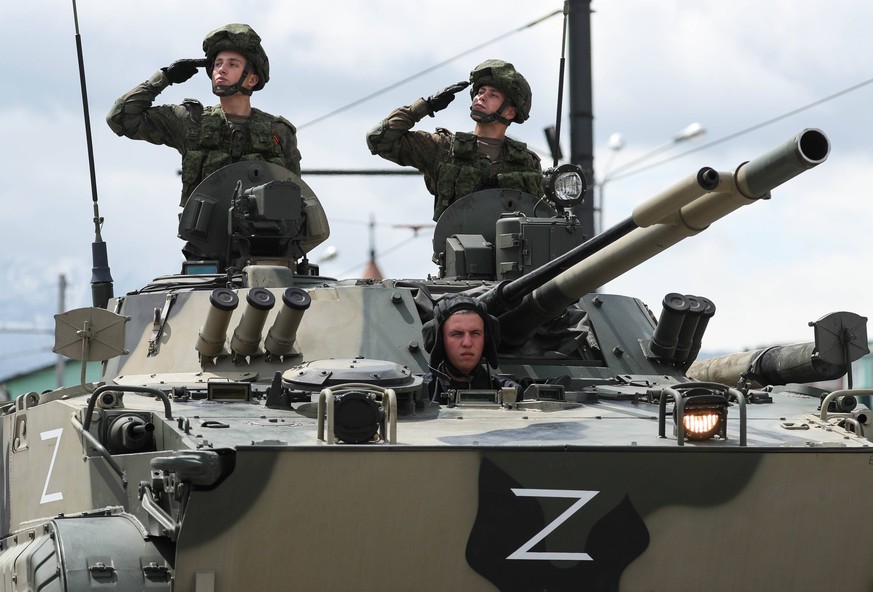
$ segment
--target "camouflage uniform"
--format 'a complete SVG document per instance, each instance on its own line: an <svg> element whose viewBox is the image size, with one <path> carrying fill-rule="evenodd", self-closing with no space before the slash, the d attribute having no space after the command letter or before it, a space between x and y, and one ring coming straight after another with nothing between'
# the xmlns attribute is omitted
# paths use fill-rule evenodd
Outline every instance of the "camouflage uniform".
<svg viewBox="0 0 873 592"><path fill-rule="evenodd" d="M188 99L181 105L152 106L155 99L170 83L165 73L159 70L155 75L118 99L107 116L108 125L117 135L173 147L182 154L182 190L181 205L184 206L191 192L209 174L230 163L242 160L265 160L287 168L300 175L300 154L297 148L296 128L284 118L271 115L254 108L248 122L240 123L230 121L219 106L205 107L197 101Z"/></svg>
<svg viewBox="0 0 873 592"><path fill-rule="evenodd" d="M426 101L420 98L410 106L398 108L367 135L367 143L372 153L403 166L412 166L423 173L428 191L435 197L433 219L437 220L443 211L458 198L473 192L494 187L517 189L539 196L543 193L541 185L542 177L540 159L521 142L505 137L497 160L493 162L480 150L478 137L470 133L454 133L438 127L436 133L409 130L430 112Z"/></svg>
<svg viewBox="0 0 873 592"><path fill-rule="evenodd" d="M372 153L404 166L412 166L423 173L428 191L434 196L434 220L438 220L443 211L456 200L475 191L492 188L516 189L539 197L543 195L540 159L522 143L505 136L501 139L480 137L470 133L452 133L440 127L433 133L409 130L420 120L446 107L460 90L470 85L471 100L482 86L487 85L497 88L506 95L503 104L490 115L471 108L471 116L479 125L497 121L507 126L513 121L521 124L529 117L532 95L529 84L513 65L502 60L488 59L471 70L469 81L462 81L426 99L419 99L411 105L397 109L367 135L367 143ZM512 121L503 117L504 109L510 105L516 107Z"/></svg>

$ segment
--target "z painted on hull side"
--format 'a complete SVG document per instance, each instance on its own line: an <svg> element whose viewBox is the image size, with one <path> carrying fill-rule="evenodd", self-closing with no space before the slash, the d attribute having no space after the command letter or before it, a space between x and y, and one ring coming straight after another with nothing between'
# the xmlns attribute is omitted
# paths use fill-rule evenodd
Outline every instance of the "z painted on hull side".
<svg viewBox="0 0 873 592"><path fill-rule="evenodd" d="M191 590L195 578L210 573L222 586L266 589L292 579L302 589L341 589L353 580L360 590L396 589L531 590L626 590L775 589L814 590L826 585L843 590L868 590L873 582L873 568L861 547L832 537L834 520L849 524L873 484L871 453L861 450L783 450L529 449L365 449L319 450L240 448L236 471L215 490L193 493L178 543L176 584L180 590ZM846 570L821 569L822 565L846 565ZM270 547L257 543L265 539L275 541Z"/></svg>

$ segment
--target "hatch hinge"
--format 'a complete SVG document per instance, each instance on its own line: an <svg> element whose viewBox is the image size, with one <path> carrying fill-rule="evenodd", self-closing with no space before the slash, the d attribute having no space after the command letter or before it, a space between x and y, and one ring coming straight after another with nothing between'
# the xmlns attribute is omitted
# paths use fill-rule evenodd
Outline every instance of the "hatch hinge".
<svg viewBox="0 0 873 592"><path fill-rule="evenodd" d="M176 297L175 293L167 294L163 310L154 308L154 316L152 333L148 343L148 356L156 355L158 343L163 331L169 312Z"/></svg>

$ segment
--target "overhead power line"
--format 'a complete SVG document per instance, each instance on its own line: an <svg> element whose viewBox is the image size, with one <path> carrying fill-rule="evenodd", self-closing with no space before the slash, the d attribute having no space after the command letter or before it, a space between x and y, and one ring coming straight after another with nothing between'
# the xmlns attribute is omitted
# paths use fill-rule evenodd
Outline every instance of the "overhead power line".
<svg viewBox="0 0 873 592"><path fill-rule="evenodd" d="M382 257L404 246L412 241L413 241L423 237L416 232L414 235L380 252L375 254L374 260L378 260ZM356 265L341 273L340 273L338 277L342 278L357 270L361 270L370 261L368 260Z"/></svg>
<svg viewBox="0 0 873 592"><path fill-rule="evenodd" d="M557 10L526 24L453 56L432 66L377 91L298 126L298 130L308 127L349 109L411 81L439 68L457 59L512 35L539 24L558 14L563 14L563 10Z"/></svg>
<svg viewBox="0 0 873 592"><path fill-rule="evenodd" d="M0 325L0 333L11 333L34 334L54 334L54 328L28 327L16 327Z"/></svg>
<svg viewBox="0 0 873 592"><path fill-rule="evenodd" d="M719 145L777 122L855 91L873 83L873 77L805 105L744 129L707 143L696 146L685 151L629 171L612 176L610 180L613 181L630 176L697 152Z"/></svg>

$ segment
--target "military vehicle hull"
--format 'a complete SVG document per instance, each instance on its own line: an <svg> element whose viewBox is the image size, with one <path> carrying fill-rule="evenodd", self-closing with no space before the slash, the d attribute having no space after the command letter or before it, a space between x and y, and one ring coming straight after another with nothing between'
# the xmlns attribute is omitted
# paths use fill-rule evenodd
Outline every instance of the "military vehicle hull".
<svg viewBox="0 0 873 592"><path fill-rule="evenodd" d="M177 583L181 590L204 574L214 574L215 581L230 588L268 589L291 579L300 589L343 590L353 581L356 589L475 590L778 590L869 590L873 577L863 543L847 549L844 535L826 536L836 523L855 524L864 501L861 486L870 485L869 450L812 452L722 450L712 454L641 447L637 450L520 446L509 450L485 447L391 449L374 451L240 450L238 459L247 467L220 489L191 498L194 510L179 537ZM285 533L265 545L258 525ZM851 484L839 476L861 471L866 477ZM812 474L824 477L818 485L806 488Z"/></svg>
<svg viewBox="0 0 873 592"><path fill-rule="evenodd" d="M381 589L546 590L596 589L611 590L821 590L868 590L873 580L865 545L849 536L853 525L862 525L866 493L873 484L869 443L802 411L810 405L805 397L750 413L749 446L739 447L737 430L729 428L727 441L680 447L673 438L659 438L653 405L619 402L572 406L530 404L516 411L458 407L399 424L397 445L328 445L317 439L318 422L297 412L218 403L173 402L175 421L166 421L160 401L126 395L125 409L147 414L166 449L116 457L121 475L80 441L70 419L83 410L82 398L72 398L4 417L3 434L27 431L29 441L15 449L4 437L4 454L10 461L5 497L3 553L0 558L7 590L21 589L10 579L36 550L56 558L52 581L65 580L66 590L98 589L100 584L136 576L135 584L182 590L280 589L290 581L303 590ZM137 480L149 481L150 461L208 446L232 456L234 468L217 485L190 491L182 511L163 524L143 508Z"/></svg>
<svg viewBox="0 0 873 592"><path fill-rule="evenodd" d="M491 243L510 245L513 254L530 254L521 232L538 206L485 240L473 216L447 216L471 221L450 262L456 276L424 280L342 280L322 277L299 256L329 234L321 208L308 186L279 167L242 162L205 180L187 203L179 229L190 251L209 258L101 306L59 314L55 350L84 361L104 361L101 382L24 395L3 408L0 425L4 478L0 499L0 590L165 590L192 592L289 589L340 590L870 590L873 580L866 544L865 497L873 485L869 409L856 403L861 391L751 383L765 375L764 352L721 374L740 378L726 385L687 376L713 308L709 299L670 293L659 318L637 298L590 291L600 283L698 231L826 157L829 145L821 132L808 130L772 154L725 174L706 168L644 207L611 240L588 242L517 278L527 264L502 259L500 280L484 272ZM459 292L488 303L504 334L497 373L519 384L491 391L451 389L446 404L429 400L424 330L437 300ZM808 377L800 357L814 357L826 380L843 376L850 350L866 350L865 318L842 312L816 323L816 346L771 356L790 377ZM578 224L566 214L531 224L573 234ZM497 192L465 204L538 203ZM818 334L832 333L836 339L822 346ZM455 235L443 224L446 243Z"/></svg>

